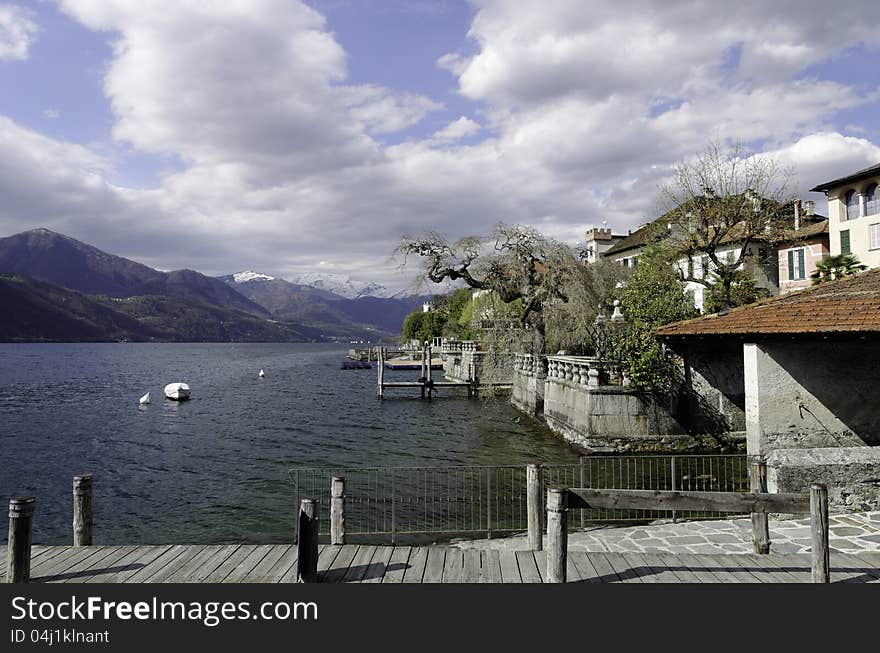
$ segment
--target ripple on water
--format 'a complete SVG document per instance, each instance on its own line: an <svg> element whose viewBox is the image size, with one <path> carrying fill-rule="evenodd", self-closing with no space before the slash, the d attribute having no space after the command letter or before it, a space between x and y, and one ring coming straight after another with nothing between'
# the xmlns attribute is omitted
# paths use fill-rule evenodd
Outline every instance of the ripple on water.
<svg viewBox="0 0 880 653"><path fill-rule="evenodd" d="M287 471L293 467L474 464L524 462L540 457L549 462L576 462L577 455L533 425L512 423L513 410L504 403L445 398L428 402L405 398L375 401L375 371L339 370L338 364L348 347L324 345L256 344L128 344L0 345L0 492L7 497L25 492L36 494L41 509L34 536L38 543L63 543L69 539L69 496L71 475L90 471L95 477L96 530L104 543L195 542L215 543L242 539L259 542L289 541L292 483ZM190 402L166 401L161 389L171 381L186 381L194 392ZM388 372L387 379L411 380L413 373ZM150 390L154 403L139 407L138 397ZM256 377L260 367L266 370L266 378ZM245 522L240 515L257 515Z"/></svg>

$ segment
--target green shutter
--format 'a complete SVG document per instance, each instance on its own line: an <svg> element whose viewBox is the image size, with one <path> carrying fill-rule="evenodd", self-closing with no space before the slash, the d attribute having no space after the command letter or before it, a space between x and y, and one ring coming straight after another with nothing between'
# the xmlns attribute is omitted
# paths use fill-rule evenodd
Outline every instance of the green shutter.
<svg viewBox="0 0 880 653"><path fill-rule="evenodd" d="M790 281L795 279L794 274L794 250L788 250L788 278Z"/></svg>
<svg viewBox="0 0 880 653"><path fill-rule="evenodd" d="M798 279L805 279L805 249L800 249L799 252L798 270L799 274L798 275Z"/></svg>
<svg viewBox="0 0 880 653"><path fill-rule="evenodd" d="M840 238L841 254L851 254L850 243L850 235L849 230L845 230L840 232Z"/></svg>

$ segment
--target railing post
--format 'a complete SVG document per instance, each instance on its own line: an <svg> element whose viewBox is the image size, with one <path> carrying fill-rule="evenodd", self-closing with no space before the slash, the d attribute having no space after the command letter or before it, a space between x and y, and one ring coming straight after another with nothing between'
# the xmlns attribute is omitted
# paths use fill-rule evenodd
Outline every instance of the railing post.
<svg viewBox="0 0 880 653"><path fill-rule="evenodd" d="M812 541L812 579L814 583L830 583L829 523L828 504L828 493L827 486L823 484L813 484L810 489L811 529Z"/></svg>
<svg viewBox="0 0 880 653"><path fill-rule="evenodd" d="M567 519L568 489L560 487L550 487L547 492L547 524L548 540L547 563L547 583L565 583L567 579L566 573L567 569Z"/></svg>
<svg viewBox="0 0 880 653"><path fill-rule="evenodd" d="M9 509L8 556L6 578L6 583L28 583L30 579L30 568L33 518L35 507L35 498L29 497L27 498L14 498L9 501Z"/></svg>
<svg viewBox="0 0 880 653"><path fill-rule="evenodd" d="M306 498L301 501L299 520L298 561L297 559L298 575L299 582L317 582L318 541L319 527L319 502L315 499Z"/></svg>
<svg viewBox="0 0 880 653"><path fill-rule="evenodd" d="M767 513L752 513L751 517L755 552L759 554L769 554L771 543L769 533L769 522ZM750 489L752 493L767 493L767 478L766 459L760 455L751 455L749 459L749 467Z"/></svg>
<svg viewBox="0 0 880 653"><path fill-rule="evenodd" d="M671 490L676 492L677 488L677 473L676 456L672 454L671 459ZM672 513L672 519L673 523L677 523L677 511L673 510Z"/></svg>
<svg viewBox="0 0 880 653"><path fill-rule="evenodd" d="M492 539L492 469L490 466L486 471L487 501L486 505L487 507L487 539Z"/></svg>
<svg viewBox="0 0 880 653"><path fill-rule="evenodd" d="M529 549L533 551L543 551L543 512L542 499L543 487L541 463L528 463L527 468L527 517Z"/></svg>
<svg viewBox="0 0 880 653"><path fill-rule="evenodd" d="M585 456L581 455L579 458L579 488L585 488ZM582 531L585 527L585 510L581 509L580 511L580 527Z"/></svg>
<svg viewBox="0 0 880 653"><path fill-rule="evenodd" d="M335 476L331 482L330 530L330 534L331 544L345 544L345 477Z"/></svg>
<svg viewBox="0 0 880 653"><path fill-rule="evenodd" d="M396 528L396 470L392 468L391 475L392 480L391 483L391 503L392 501L391 510L391 545L395 544Z"/></svg>
<svg viewBox="0 0 880 653"><path fill-rule="evenodd" d="M73 477L73 546L78 547L92 545L93 509L92 474Z"/></svg>

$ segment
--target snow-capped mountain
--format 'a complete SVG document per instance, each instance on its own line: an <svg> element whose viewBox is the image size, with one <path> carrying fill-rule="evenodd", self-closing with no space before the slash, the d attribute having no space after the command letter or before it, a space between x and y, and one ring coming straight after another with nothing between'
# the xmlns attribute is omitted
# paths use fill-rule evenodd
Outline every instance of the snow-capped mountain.
<svg viewBox="0 0 880 653"><path fill-rule="evenodd" d="M243 283L256 280L271 281L275 279L275 277L248 270L236 273L231 276L235 283Z"/></svg>
<svg viewBox="0 0 880 653"><path fill-rule="evenodd" d="M315 273L305 273L294 276L289 279L294 284L306 285L337 294L349 299L355 299L363 297L370 297L387 298L400 297L406 294L405 292L391 292L384 286L379 284L362 282L353 279L347 276L333 274Z"/></svg>

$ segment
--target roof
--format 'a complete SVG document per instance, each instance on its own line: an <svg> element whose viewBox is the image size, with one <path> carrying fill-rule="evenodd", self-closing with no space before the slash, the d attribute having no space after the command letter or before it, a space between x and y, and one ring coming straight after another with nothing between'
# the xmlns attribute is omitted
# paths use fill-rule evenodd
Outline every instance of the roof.
<svg viewBox="0 0 880 653"><path fill-rule="evenodd" d="M729 335L750 336L810 334L880 334L880 269L874 269L835 281L827 282L802 290L729 311L671 324L660 328L656 332L659 337L670 338L710 335L721 336Z"/></svg>
<svg viewBox="0 0 880 653"><path fill-rule="evenodd" d="M614 243L610 248L603 253L605 257L634 248L646 245L649 241L656 228L656 221L642 226L633 232Z"/></svg>
<svg viewBox="0 0 880 653"><path fill-rule="evenodd" d="M880 175L880 163L869 167L844 177L821 184L811 189L811 192L825 192L833 188L846 185L855 182L878 175Z"/></svg>
<svg viewBox="0 0 880 653"><path fill-rule="evenodd" d="M804 240L804 239L823 235L829 233L829 225L827 217L815 222L809 223L797 231L792 230L788 237L777 241L781 244L791 243Z"/></svg>
<svg viewBox="0 0 880 653"><path fill-rule="evenodd" d="M662 227L668 223L675 223L675 213L679 209L673 209L651 222L644 225L617 242L602 254L606 258L629 250L647 245L654 237L659 238L666 236L666 232ZM721 239L718 244L722 245L734 243L743 240L745 228L741 222L730 227ZM791 214L793 220L793 203L789 202L779 207L786 214ZM758 234L752 236L750 240L766 240ZM813 213L813 219L819 219L825 217ZM798 236L800 239L804 230L802 229ZM811 219L805 216L805 220Z"/></svg>

